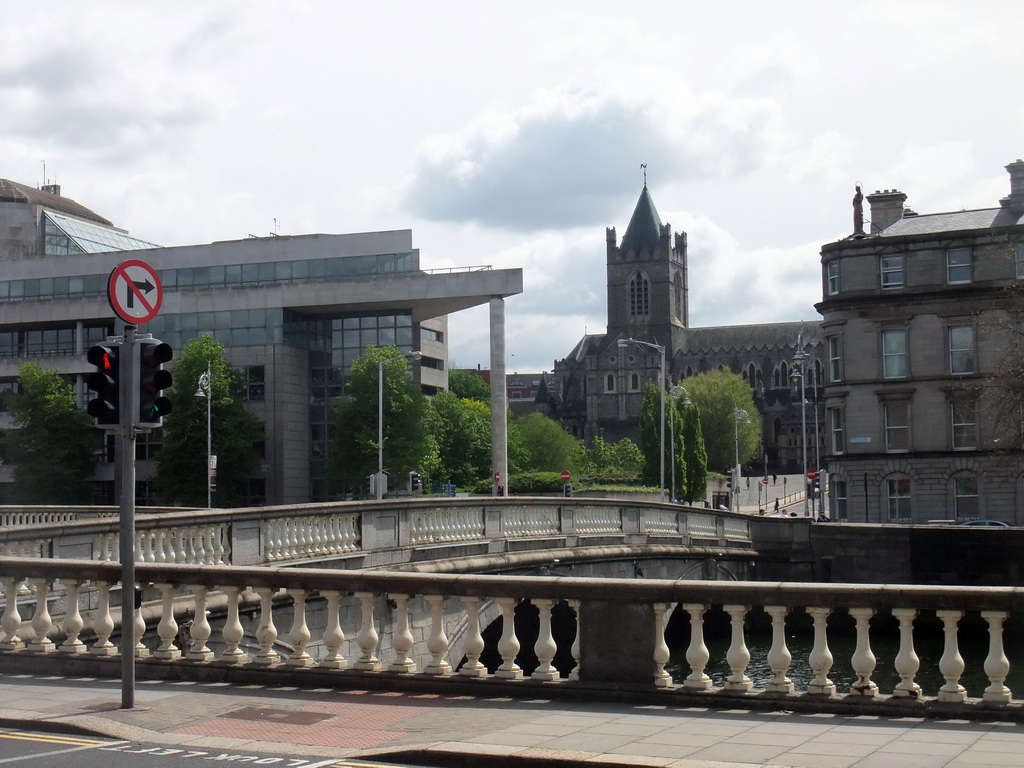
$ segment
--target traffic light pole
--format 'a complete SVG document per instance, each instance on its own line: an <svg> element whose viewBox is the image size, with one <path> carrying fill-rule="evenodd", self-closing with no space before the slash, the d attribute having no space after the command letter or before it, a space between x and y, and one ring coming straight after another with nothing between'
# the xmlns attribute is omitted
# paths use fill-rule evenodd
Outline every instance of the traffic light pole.
<svg viewBox="0 0 1024 768"><path fill-rule="evenodd" d="M119 557L122 571L121 582L121 624L122 700L121 709L134 708L135 688L135 509L135 420L139 405L139 368L136 361L138 353L136 326L126 325L120 355L120 438L118 447L120 468L121 490L119 510L120 523L119 544Z"/></svg>

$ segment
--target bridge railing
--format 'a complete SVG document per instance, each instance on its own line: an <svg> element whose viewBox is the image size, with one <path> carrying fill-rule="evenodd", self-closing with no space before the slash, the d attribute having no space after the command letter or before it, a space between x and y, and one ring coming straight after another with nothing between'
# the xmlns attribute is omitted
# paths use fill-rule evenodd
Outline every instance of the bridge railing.
<svg viewBox="0 0 1024 768"><path fill-rule="evenodd" d="M1010 669L1003 641L1003 625L1024 599L1023 589L695 581L434 574L140 563L135 576L160 596L154 614L147 617L140 607L134 613L140 676L261 681L400 688L411 680L431 691L475 680L514 694L537 695L530 685L542 685L546 694L630 696L656 693L661 703L737 705L900 714L1022 715L1005 682ZM0 557L4 609L0 625L0 670L98 673L117 674L109 660L126 651L118 646L120 565L109 562ZM931 613L942 623L943 652L936 664L945 683L933 691L916 682L922 662L915 649L915 619ZM888 613L899 622L899 650L890 661L900 681L884 692L873 680L879 669L870 634L873 620ZM988 627L988 649L983 659L971 658L972 665L983 667L987 685L968 692L962 682L965 665L957 633L965 617L978 618ZM731 635L725 658L732 675L715 685L707 673L712 660L704 629L705 615L714 606L729 616ZM770 617L771 645L766 658L773 677L759 686L751 682L746 623L756 611ZM811 618L814 638L806 660L814 676L800 691L789 676L794 656L789 646L789 622L801 611ZM847 658L856 678L847 690L839 690L829 676L834 663L830 634L843 628L831 624L841 613L853 618L854 649ZM675 611L689 624L685 677L676 680L667 668L671 655L665 631ZM552 627L555 609L568 613L572 631L557 638ZM535 613L528 641L520 611L528 604ZM500 626L500 639L484 641L486 626Z"/></svg>
<svg viewBox="0 0 1024 768"><path fill-rule="evenodd" d="M221 565L277 564L327 560L359 567L375 567L377 553L392 553L378 562L393 565L396 551L409 560L420 547L449 548L443 556L494 554L543 542L548 548L597 546L611 542L635 543L653 538L672 545L710 544L750 549L749 517L671 504L603 499L564 499L518 497L499 499L480 498L321 504L229 510L195 510L139 514L135 520L137 562ZM0 529L0 556L79 558L108 561L118 557L118 517L100 520L78 520Z"/></svg>

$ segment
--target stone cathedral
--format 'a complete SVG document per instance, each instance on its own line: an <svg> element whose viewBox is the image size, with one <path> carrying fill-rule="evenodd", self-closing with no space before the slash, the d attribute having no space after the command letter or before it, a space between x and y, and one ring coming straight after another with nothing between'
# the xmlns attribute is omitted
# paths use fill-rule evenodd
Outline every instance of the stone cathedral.
<svg viewBox="0 0 1024 768"><path fill-rule="evenodd" d="M612 442L624 437L638 439L638 420L646 379L658 380L661 361L658 351L636 345L619 347L618 340L631 338L665 347L667 387L700 373L721 368L742 376L752 387L761 422L762 448L749 473L802 473L801 401L789 376L801 333L809 359L809 376L805 379L808 458L814 464L816 410L819 446L824 428L821 409L821 335L819 322L795 322L695 328L689 326L687 233L673 233L670 224L662 223L646 183L620 242L614 227L606 229L607 329L603 334L586 334L565 358L554 362L555 391L542 393L549 409L573 435L589 443L597 436ZM709 467L719 472L725 467Z"/></svg>

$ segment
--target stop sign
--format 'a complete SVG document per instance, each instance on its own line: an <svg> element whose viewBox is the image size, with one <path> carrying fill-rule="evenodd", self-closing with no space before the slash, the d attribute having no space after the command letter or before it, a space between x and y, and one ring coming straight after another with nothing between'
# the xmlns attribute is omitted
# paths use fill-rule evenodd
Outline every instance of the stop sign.
<svg viewBox="0 0 1024 768"><path fill-rule="evenodd" d="M570 472L566 470L561 472L561 481L564 483L568 483L571 478Z"/></svg>
<svg viewBox="0 0 1024 768"><path fill-rule="evenodd" d="M817 479L818 471L815 469L807 469L807 478L809 481L813 481Z"/></svg>

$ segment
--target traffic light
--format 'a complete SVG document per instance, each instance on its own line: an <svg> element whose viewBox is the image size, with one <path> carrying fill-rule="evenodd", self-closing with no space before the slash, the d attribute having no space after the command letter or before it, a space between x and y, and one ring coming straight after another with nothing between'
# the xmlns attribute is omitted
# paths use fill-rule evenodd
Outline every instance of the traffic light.
<svg viewBox="0 0 1024 768"><path fill-rule="evenodd" d="M408 491L413 494L417 494L422 492L422 479L420 474L414 470L409 473Z"/></svg>
<svg viewBox="0 0 1024 768"><path fill-rule="evenodd" d="M170 388L172 384L172 374L163 368L164 364L172 359L173 351L170 345L155 339L140 339L138 343L139 371L139 389L140 405L136 426L143 428L154 428L162 426L162 418L171 412L171 401L162 395L162 390Z"/></svg>
<svg viewBox="0 0 1024 768"><path fill-rule="evenodd" d="M730 491L733 487L733 480L734 468L730 468L727 475L727 487Z"/></svg>
<svg viewBox="0 0 1024 768"><path fill-rule="evenodd" d="M97 345L90 348L87 354L87 361L96 367L96 371L90 374L87 380L88 387L98 394L88 403L87 412L96 419L97 426L116 426L120 424L119 396L119 360L120 344L110 343L103 345Z"/></svg>

